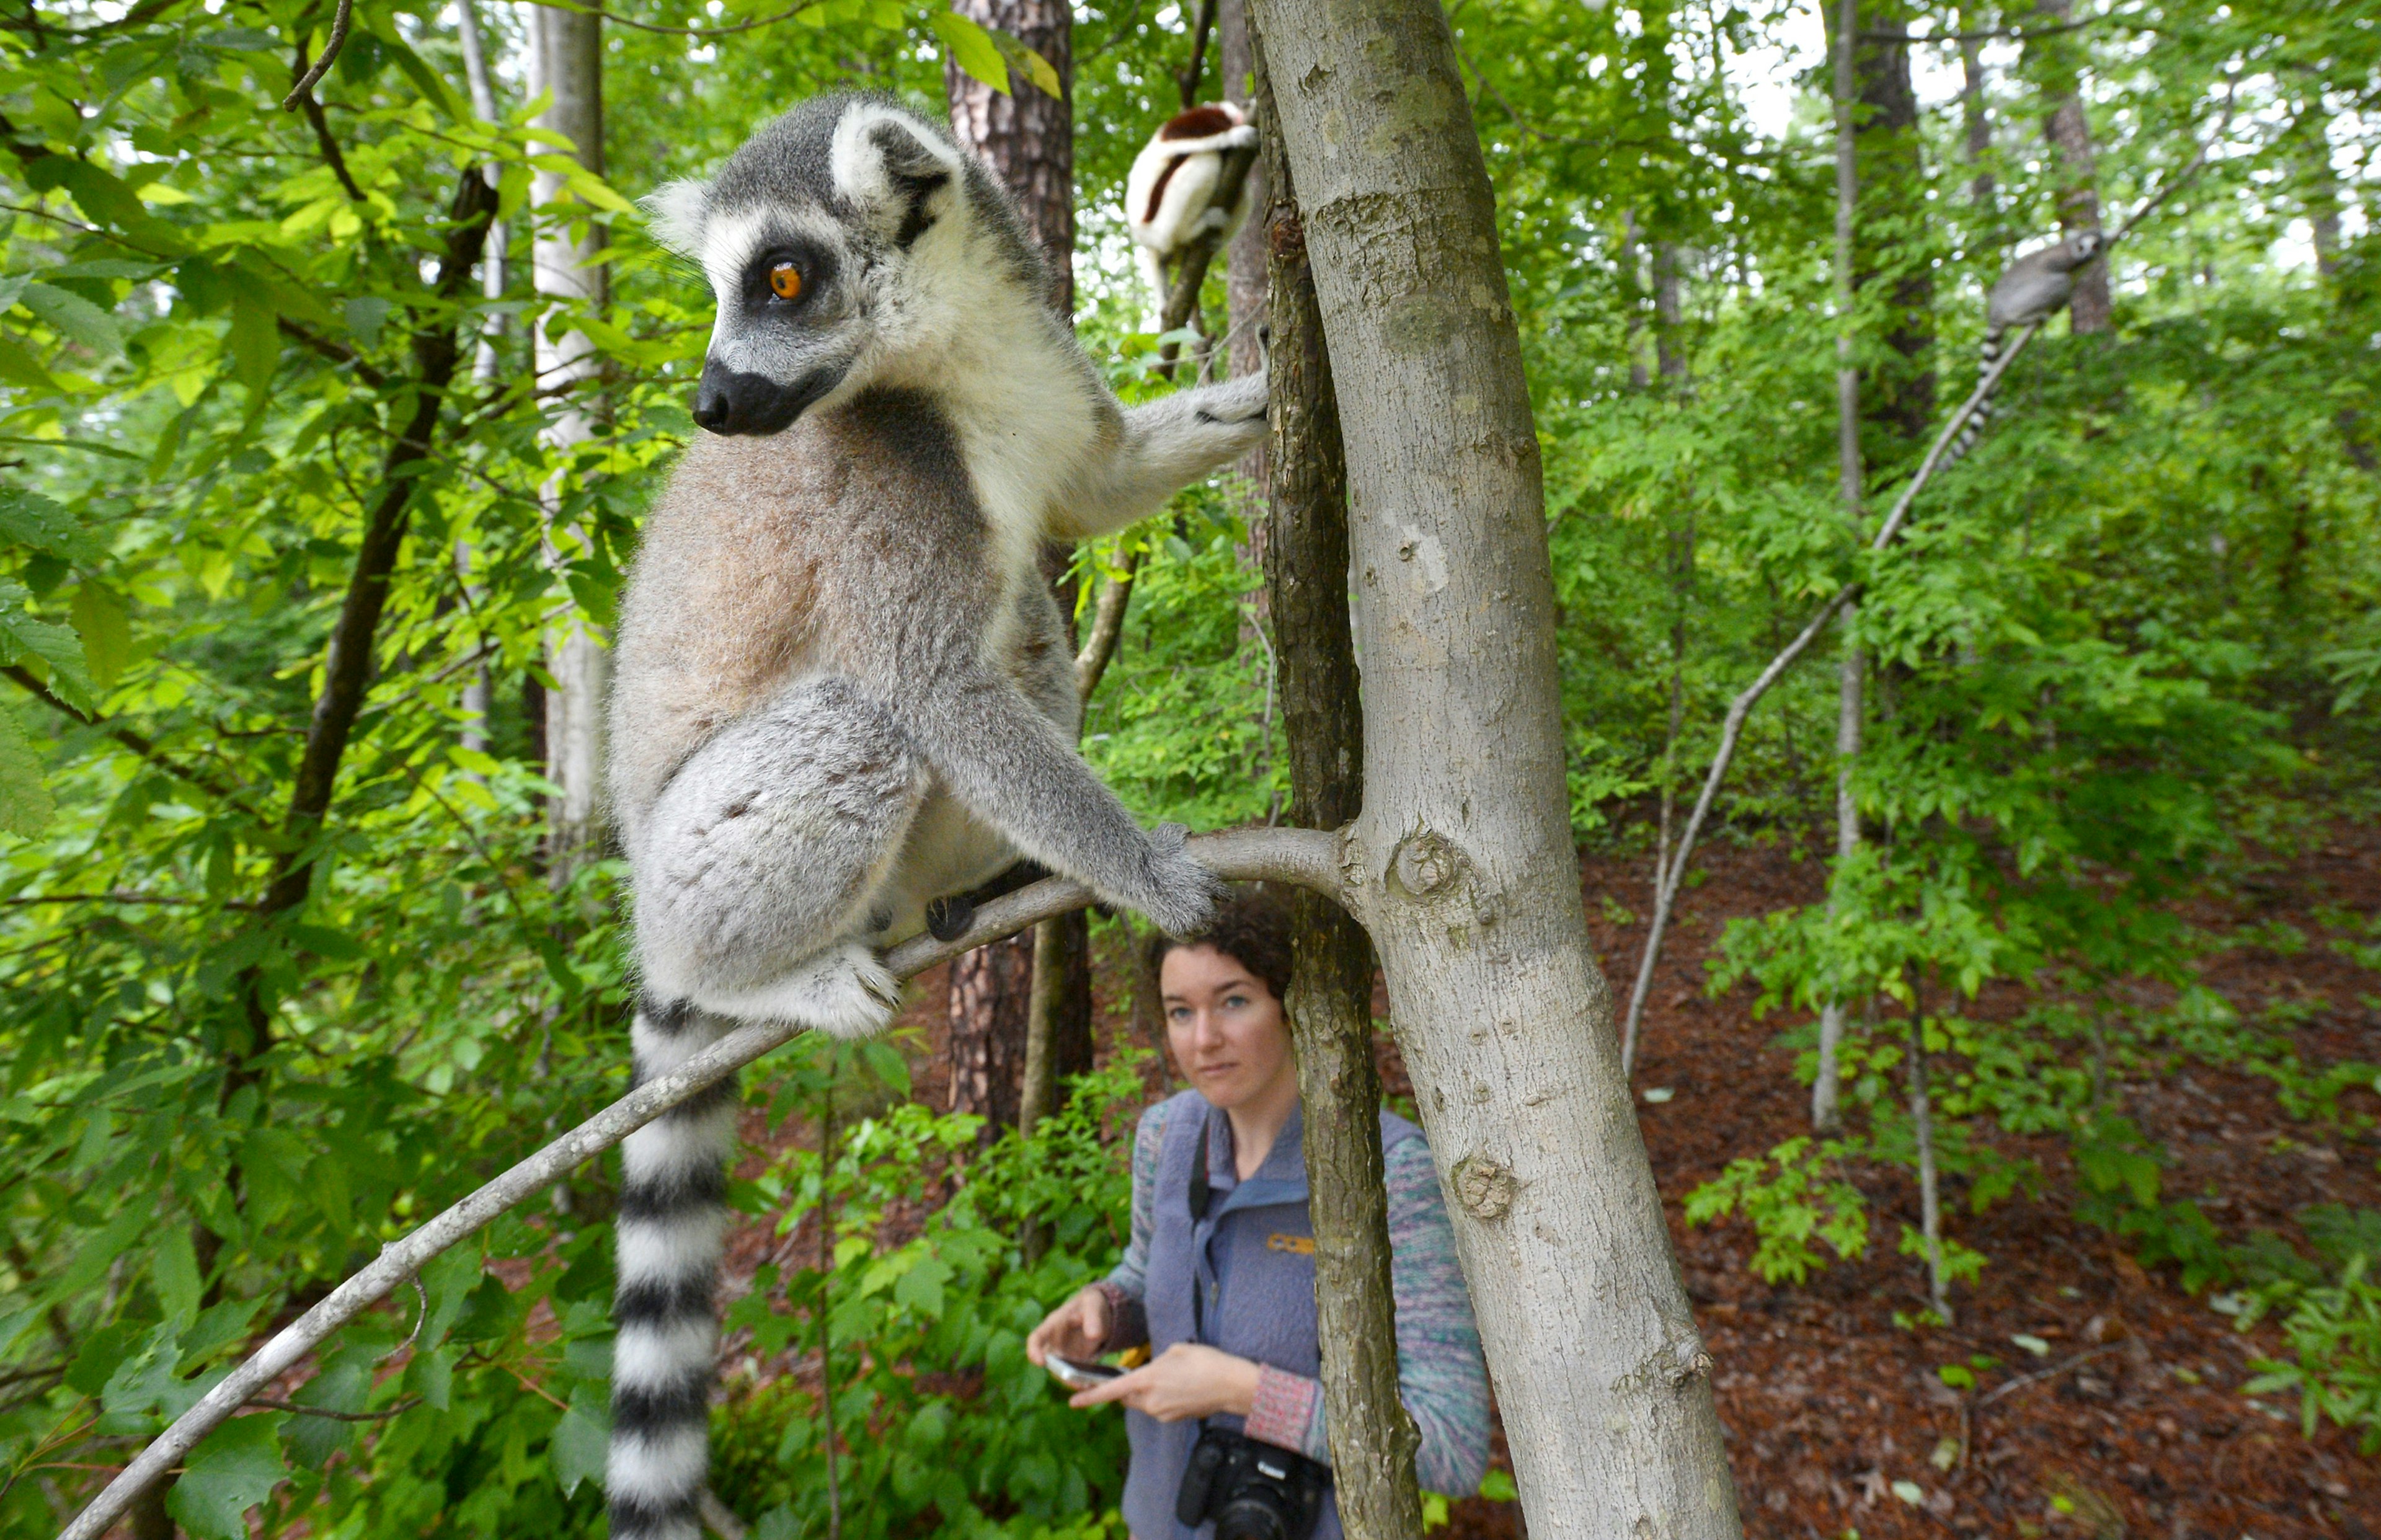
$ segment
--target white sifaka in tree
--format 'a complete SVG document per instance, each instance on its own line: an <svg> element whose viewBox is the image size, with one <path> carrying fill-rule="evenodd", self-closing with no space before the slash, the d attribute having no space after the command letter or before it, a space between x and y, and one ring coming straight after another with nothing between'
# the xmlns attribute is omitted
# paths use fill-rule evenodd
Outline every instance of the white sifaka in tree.
<svg viewBox="0 0 2381 1540"><path fill-rule="evenodd" d="M1083 539L1129 523L1264 437L1267 384L1262 373L1124 411L1068 329L1046 309L1044 264L998 183L943 134L888 99L837 94L806 103L756 133L709 184L674 183L651 201L656 237L705 269L718 309L693 412L699 434L652 511L620 615L611 735L612 806L630 868L641 991L631 1034L639 1081L669 1071L739 1021L790 1021L846 1036L881 1030L899 1001L877 951L927 927L929 906L983 883L1023 855L1181 935L1210 914L1217 885L1184 850L1178 825L1146 834L1077 754L1072 657L1036 556L1045 538ZM716 1339L713 1301L737 1100L730 1082L680 1106L623 1143L609 1490L614 1535L692 1540L706 1478L706 1415Z"/></svg>
<svg viewBox="0 0 2381 1540"><path fill-rule="evenodd" d="M2107 238L2098 230L2083 230L2016 259L1996 283L1988 297L1985 334L1980 346L1981 367L1987 372L1998 357L2003 337L2010 328L2039 324L2067 306L2075 293L2078 273L2106 250ZM1994 410L1990 396L1977 405L1946 460L1947 465L1965 455L1980 436Z"/></svg>
<svg viewBox="0 0 2381 1540"><path fill-rule="evenodd" d="M1228 102L1195 106L1166 120L1137 156L1129 174L1126 193L1127 222L1157 309L1162 310L1167 295L1167 266L1191 241L1212 231L1227 242L1248 218L1255 193L1252 180L1243 180L1236 204L1227 210L1214 205L1227 152L1256 146L1256 131L1241 106Z"/></svg>

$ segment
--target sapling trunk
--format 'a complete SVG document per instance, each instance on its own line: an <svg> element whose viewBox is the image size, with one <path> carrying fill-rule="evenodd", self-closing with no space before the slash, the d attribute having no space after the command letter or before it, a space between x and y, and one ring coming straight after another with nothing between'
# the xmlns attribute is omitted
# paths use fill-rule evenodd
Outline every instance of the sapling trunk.
<svg viewBox="0 0 2381 1540"><path fill-rule="evenodd" d="M1931 1106L1931 1087L1923 1009L1914 1002L1910 1020L1909 1063L1909 1105L1916 1147L1922 1215L1922 1228L1932 1307L1942 1324L1949 1326L1955 1318L1948 1299L1942 1237L1939 1185Z"/></svg>
<svg viewBox="0 0 2381 1540"><path fill-rule="evenodd" d="M1339 1517L1348 1540L1421 1540L1422 1511L1414 1464L1419 1435L1400 1398L1377 1075L1372 1046L1373 948L1362 928L1337 905L1316 894L1292 896L1292 980L1287 1007L1299 1062L1324 1393ZM1337 400L1292 175L1281 144L1263 39L1252 27L1257 109L1268 199L1264 220L1274 404L1268 529L1264 544L1291 791L1290 824L1334 829L1361 812L1363 729L1349 617L1347 481Z"/></svg>
<svg viewBox="0 0 2381 1540"><path fill-rule="evenodd" d="M1861 829L1853 783L1854 766L1862 747L1863 724L1864 655L1858 642L1850 639L1855 610L1848 605L1845 614L1846 641L1839 674L1839 709L1837 746L1838 764L1836 807L1838 872L1857 852L1861 842ZM1843 999L1830 997L1823 1006L1820 1018L1816 1076L1812 1088L1813 1124L1819 1132L1831 1133L1840 1128L1840 1047L1848 1006ZM1831 886L1827 907L1831 921L1838 906Z"/></svg>

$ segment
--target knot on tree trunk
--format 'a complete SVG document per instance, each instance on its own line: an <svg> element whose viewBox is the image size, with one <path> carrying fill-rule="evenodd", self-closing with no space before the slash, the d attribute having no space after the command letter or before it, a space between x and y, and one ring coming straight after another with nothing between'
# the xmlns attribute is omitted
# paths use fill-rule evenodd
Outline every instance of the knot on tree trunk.
<svg viewBox="0 0 2381 1540"><path fill-rule="evenodd" d="M1474 1154L1458 1163L1452 1175L1458 1202L1472 1216L1486 1222L1500 1219L1511 1210L1519 1184L1510 1167L1490 1156Z"/></svg>
<svg viewBox="0 0 2381 1540"><path fill-rule="evenodd" d="M1393 853L1390 875L1393 886L1406 897L1416 898L1451 897L1459 887L1470 868L1460 850L1447 838L1426 827L1417 829L1399 842Z"/></svg>

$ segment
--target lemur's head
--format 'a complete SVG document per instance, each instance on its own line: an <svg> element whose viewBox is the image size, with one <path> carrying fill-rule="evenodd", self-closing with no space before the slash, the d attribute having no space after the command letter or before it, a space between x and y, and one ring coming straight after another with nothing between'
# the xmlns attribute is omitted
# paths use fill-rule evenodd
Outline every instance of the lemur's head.
<svg viewBox="0 0 2381 1540"><path fill-rule="evenodd" d="M2104 251L2107 243L2106 236L2098 230L2082 230L2067 236L2059 244L2063 260L2059 264L2060 270L2071 272L2085 265Z"/></svg>
<svg viewBox="0 0 2381 1540"><path fill-rule="evenodd" d="M672 182L646 200L653 234L663 245L702 264L717 301L716 318L691 415L703 429L725 434L775 434L817 403L892 372L900 359L929 351L980 317L968 314L990 293L1022 294L1037 302L1046 285L1038 257L1004 190L939 129L885 97L837 94L808 101L763 128L735 153L712 182Z"/></svg>

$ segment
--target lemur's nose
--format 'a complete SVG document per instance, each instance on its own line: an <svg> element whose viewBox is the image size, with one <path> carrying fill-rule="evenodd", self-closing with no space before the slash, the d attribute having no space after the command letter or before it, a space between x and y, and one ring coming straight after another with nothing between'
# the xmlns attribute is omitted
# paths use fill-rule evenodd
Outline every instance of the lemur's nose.
<svg viewBox="0 0 2381 1540"><path fill-rule="evenodd" d="M693 420L698 426L715 434L727 433L733 415L729 394L721 383L706 377L699 384L691 413Z"/></svg>

